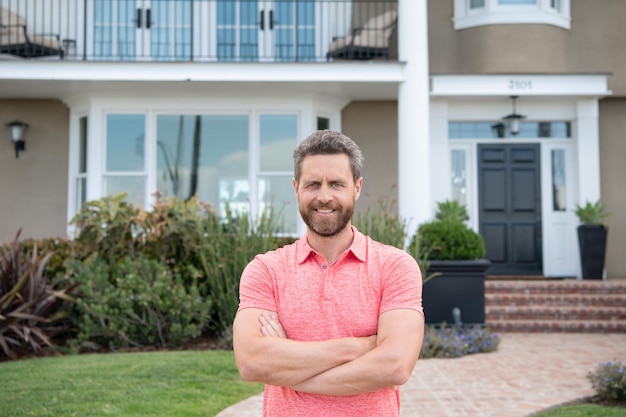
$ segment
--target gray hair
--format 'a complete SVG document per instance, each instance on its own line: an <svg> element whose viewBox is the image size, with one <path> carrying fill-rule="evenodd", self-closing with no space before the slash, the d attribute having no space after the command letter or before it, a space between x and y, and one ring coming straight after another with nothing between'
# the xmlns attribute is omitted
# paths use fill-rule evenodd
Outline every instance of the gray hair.
<svg viewBox="0 0 626 417"><path fill-rule="evenodd" d="M293 152L294 164L294 177L297 183L300 179L302 162L306 156L313 155L345 154L349 157L352 175L355 183L361 176L361 172L363 165L363 156L361 151L357 144L351 139L340 132L328 130L317 130L300 143Z"/></svg>

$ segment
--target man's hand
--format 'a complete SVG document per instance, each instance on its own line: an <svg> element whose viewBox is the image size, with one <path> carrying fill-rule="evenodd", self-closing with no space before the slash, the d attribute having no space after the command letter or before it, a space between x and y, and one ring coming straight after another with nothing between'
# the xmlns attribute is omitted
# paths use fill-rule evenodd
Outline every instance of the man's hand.
<svg viewBox="0 0 626 417"><path fill-rule="evenodd" d="M269 337L278 337L286 339L287 337L285 332L283 328L278 319L277 314L273 313L262 313L259 318L259 321L261 325L261 331L264 336Z"/></svg>

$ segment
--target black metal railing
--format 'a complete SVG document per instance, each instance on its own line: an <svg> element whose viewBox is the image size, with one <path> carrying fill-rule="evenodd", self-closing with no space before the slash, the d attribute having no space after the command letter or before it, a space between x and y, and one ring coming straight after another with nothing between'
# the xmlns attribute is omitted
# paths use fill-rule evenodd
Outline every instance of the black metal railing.
<svg viewBox="0 0 626 417"><path fill-rule="evenodd" d="M343 60L396 59L397 43L397 0L276 0L270 1L248 0L0 0L0 54L20 58L43 58L96 61L293 62L309 62Z"/></svg>

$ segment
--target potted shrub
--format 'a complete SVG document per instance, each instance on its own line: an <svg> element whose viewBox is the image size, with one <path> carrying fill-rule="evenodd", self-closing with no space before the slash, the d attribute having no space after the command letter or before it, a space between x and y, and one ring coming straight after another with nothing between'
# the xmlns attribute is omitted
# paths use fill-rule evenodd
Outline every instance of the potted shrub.
<svg viewBox="0 0 626 417"><path fill-rule="evenodd" d="M605 263L606 245L608 230L604 222L608 215L602 203L599 200L595 203L588 202L583 206L577 205L575 212L581 224L577 227L578 236L582 278L585 279L603 279L603 275Z"/></svg>
<svg viewBox="0 0 626 417"><path fill-rule="evenodd" d="M484 282L486 270L490 265L490 261L484 259L485 251L484 242L481 236L466 225L464 221L468 219L466 208L453 200L437 204L439 209L435 220L420 225L413 239L414 243L419 241L423 247L429 248L428 254L429 264L428 274L438 274L436 278L424 283L423 300L427 324L452 323L470 325L484 325L485 319Z"/></svg>

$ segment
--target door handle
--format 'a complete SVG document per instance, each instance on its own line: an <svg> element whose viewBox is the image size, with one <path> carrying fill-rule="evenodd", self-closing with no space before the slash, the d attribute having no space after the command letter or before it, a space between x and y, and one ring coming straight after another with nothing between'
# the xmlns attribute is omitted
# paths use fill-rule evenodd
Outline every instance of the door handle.
<svg viewBox="0 0 626 417"><path fill-rule="evenodd" d="M264 20L264 10L260 11L260 30L264 30L265 25Z"/></svg>
<svg viewBox="0 0 626 417"><path fill-rule="evenodd" d="M136 27L139 28L143 27L142 26L142 9L138 8L137 11Z"/></svg>
<svg viewBox="0 0 626 417"><path fill-rule="evenodd" d="M151 9L146 9L146 28L150 29L151 27Z"/></svg>
<svg viewBox="0 0 626 417"><path fill-rule="evenodd" d="M272 9L269 13L269 29L272 30L274 29L274 17L273 19L274 13Z"/></svg>

